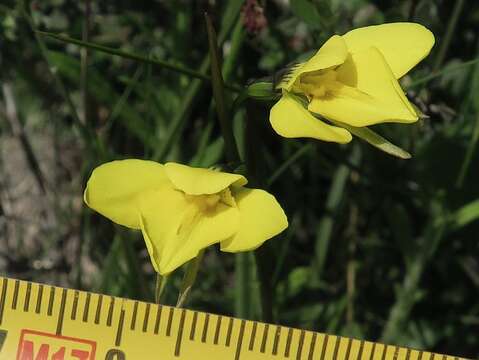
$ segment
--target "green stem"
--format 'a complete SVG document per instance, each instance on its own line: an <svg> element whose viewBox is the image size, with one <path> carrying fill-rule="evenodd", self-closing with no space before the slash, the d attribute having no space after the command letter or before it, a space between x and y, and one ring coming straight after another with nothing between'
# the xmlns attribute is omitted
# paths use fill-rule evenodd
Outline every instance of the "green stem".
<svg viewBox="0 0 479 360"><path fill-rule="evenodd" d="M447 228L447 221L443 214L442 204L434 203L431 209L431 218L425 233L424 242L417 250L413 258L407 265L406 273L401 287L398 291L398 295L394 304L390 310L388 318L381 337L381 342L394 342L402 332L410 315L413 307L420 297L420 281L423 273L427 265L437 250Z"/></svg>
<svg viewBox="0 0 479 360"><path fill-rule="evenodd" d="M418 86L428 82L449 73L463 69L476 64L479 63L479 58L475 58L457 65L452 66L444 68L442 70L434 72L430 75L426 76L414 81L406 87L406 89L410 89Z"/></svg>
<svg viewBox="0 0 479 360"><path fill-rule="evenodd" d="M36 30L35 33L52 38L56 40L77 45L113 55L158 66L183 74L205 81L212 81L211 77L199 71L166 61L160 59L156 59L135 54L109 47L93 43L80 40L63 35L47 32ZM225 84L225 88L234 92L238 92L242 90L241 88L230 84Z"/></svg>
<svg viewBox="0 0 479 360"><path fill-rule="evenodd" d="M220 60L218 52L217 37L210 18L206 12L205 14L205 18L208 36L210 58L211 60L211 73L213 93L214 99L215 99L216 109L222 132L225 143L225 148L227 160L230 163L239 162L239 157L237 147L232 128L232 123L230 118L228 118L224 94L224 83L222 75Z"/></svg>
<svg viewBox="0 0 479 360"><path fill-rule="evenodd" d="M155 302L158 304L162 303L161 302L161 298L164 293L168 280L169 276L167 275L163 275L157 274L156 278L155 291Z"/></svg>
<svg viewBox="0 0 479 360"><path fill-rule="evenodd" d="M433 68L433 73L439 70L443 63L452 40L453 35L455 30L461 13L464 6L465 0L456 0L455 3L452 14L449 20L445 34L435 60Z"/></svg>
<svg viewBox="0 0 479 360"><path fill-rule="evenodd" d="M181 287L179 295L177 302L176 307L182 307L186 301L193 285L194 285L200 266L204 251L205 250L201 250L196 257L188 262L186 271L182 281Z"/></svg>
<svg viewBox="0 0 479 360"><path fill-rule="evenodd" d="M311 264L312 276L312 282L315 284L319 284L326 259L333 230L334 220L339 210L350 173L350 168L345 165L340 165L337 169L333 177L331 187L326 202L325 213L320 220L314 250L314 256ZM358 165L361 157L360 147L356 143L350 155L348 163L352 163L356 166Z"/></svg>
<svg viewBox="0 0 479 360"><path fill-rule="evenodd" d="M82 122L64 83L60 77L53 71L53 67L49 61L48 50L43 41L35 30L35 26L29 11L29 7L28 2L21 1L19 4L21 13L29 25L34 34L35 39L40 50L41 55L48 66L49 71L67 104L67 105L74 120L74 123L80 132L85 143L91 146L87 146L88 149L97 149L102 154L104 154L103 149L95 133Z"/></svg>

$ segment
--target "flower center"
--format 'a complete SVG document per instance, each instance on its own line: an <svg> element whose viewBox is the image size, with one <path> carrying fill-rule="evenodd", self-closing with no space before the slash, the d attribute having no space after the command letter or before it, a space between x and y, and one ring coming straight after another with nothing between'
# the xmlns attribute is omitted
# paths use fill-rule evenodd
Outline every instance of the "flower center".
<svg viewBox="0 0 479 360"><path fill-rule="evenodd" d="M337 75L336 71L332 70L325 70L327 71L322 71L311 73L306 74L300 77L297 86L298 90L309 98L318 97L322 97L330 95L331 91L337 87Z"/></svg>
<svg viewBox="0 0 479 360"><path fill-rule="evenodd" d="M185 194L185 197L187 201L193 204L201 211L210 211L215 209L217 205L221 198L219 194L197 195L193 195Z"/></svg>

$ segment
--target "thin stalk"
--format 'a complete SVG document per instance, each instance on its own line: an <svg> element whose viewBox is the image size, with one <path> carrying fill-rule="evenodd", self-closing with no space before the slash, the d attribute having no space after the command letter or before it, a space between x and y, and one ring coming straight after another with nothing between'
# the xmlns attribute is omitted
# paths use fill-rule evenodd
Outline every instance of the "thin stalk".
<svg viewBox="0 0 479 360"><path fill-rule="evenodd" d="M169 276L167 275L163 275L157 274L156 278L155 289L155 303L160 304L161 302L162 294L163 296L168 280Z"/></svg>
<svg viewBox="0 0 479 360"><path fill-rule="evenodd" d="M64 83L54 70L54 68L49 61L48 50L45 44L39 35L35 30L35 26L30 14L29 10L24 1L20 1L20 11L32 30L37 44L40 50L40 52L44 60L47 64L48 69L66 103L74 120L74 122L87 146L87 149L96 149L101 151L102 148L95 133L91 129L84 125L79 116L75 106Z"/></svg>
<svg viewBox="0 0 479 360"><path fill-rule="evenodd" d="M231 118L227 114L224 92L224 83L222 75L220 57L219 57L216 33L209 16L206 12L204 15L207 29L209 46L209 51L211 62L211 73L213 94L216 106L216 110L225 144L225 149L227 161L230 163L239 162L239 155L235 139L233 134Z"/></svg>
<svg viewBox="0 0 479 360"><path fill-rule="evenodd" d="M479 106L477 106L478 113L476 115L476 120L474 128L466 152L458 177L456 181L456 187L461 188L463 184L470 167L470 165L479 141ZM479 63L474 66L472 73L469 94L463 104L462 108L463 116L468 120L468 113L469 109L473 106L475 98L477 97L477 93L479 90ZM479 43L478 41L477 52L479 55Z"/></svg>
<svg viewBox="0 0 479 360"><path fill-rule="evenodd" d="M260 287L262 320L266 322L273 322L274 314L273 309L274 285L271 281L271 276L274 270L273 262L274 256L273 250L269 242L267 242L255 251L255 256L257 272ZM252 187L259 187L260 160L258 156L261 152L259 148L261 143L257 126L258 122L256 121L259 116L255 104L250 101L246 103L247 120L246 125L245 160L249 182Z"/></svg>
<svg viewBox="0 0 479 360"><path fill-rule="evenodd" d="M475 58L457 65L448 67L442 70L434 72L430 75L421 78L414 81L406 87L406 89L410 89L426 83L437 78L455 71L461 70L468 67L476 64L479 63L479 58Z"/></svg>
<svg viewBox="0 0 479 360"><path fill-rule="evenodd" d="M309 143L304 145L300 148L288 159L274 172L268 180L267 182L267 186L269 187L279 178L280 178L283 173L302 156L312 149L312 145L313 144Z"/></svg>
<svg viewBox="0 0 479 360"><path fill-rule="evenodd" d="M331 186L326 203L325 213L320 220L314 249L314 255L311 264L312 282L315 284L319 284L326 260L334 225L334 220L339 210L351 169L345 165L339 165L333 177ZM356 166L358 165L361 157L360 147L356 143L349 157L349 161Z"/></svg>
<svg viewBox="0 0 479 360"><path fill-rule="evenodd" d="M80 85L81 89L83 104L83 123L87 125L87 120L89 117L88 111L89 109L88 102L89 104L88 93L88 71L89 53L87 47L83 47L80 52L81 60L81 65L80 69L81 73ZM89 42L90 21L91 11L91 0L85 0L85 10L83 26L82 35L82 42Z"/></svg>
<svg viewBox="0 0 479 360"><path fill-rule="evenodd" d="M188 262L187 266L186 271L183 278L179 295L177 302L176 307L182 307L185 303L189 295L197 277L197 274L199 270L203 256L205 250L201 250L196 257Z"/></svg>
<svg viewBox="0 0 479 360"><path fill-rule="evenodd" d="M189 85L183 101L183 106L175 115L167 129L165 139L161 142L153 156L153 159L161 162L165 160L172 146L181 134L187 120L193 109L194 104L199 94L203 84L201 80L195 78ZM231 0L228 4L228 6L224 13L221 30L218 36L218 41L221 47L230 32L237 23L242 21L238 17L242 4L242 0ZM210 66L210 58L208 54L203 60L200 67L200 72L205 74ZM224 71L230 62L228 59L225 63ZM225 71L224 78L228 78L229 74ZM232 44L233 49L236 45ZM232 66L229 71L232 71Z"/></svg>
<svg viewBox="0 0 479 360"><path fill-rule="evenodd" d="M431 212L431 218L424 236L423 243L419 246L411 260L407 262L406 273L401 287L398 291L398 295L395 302L391 308L389 314L388 319L382 333L381 342L393 342L400 335L404 328L414 305L419 300L420 282L423 273L427 265L437 250L447 228L448 223L443 213L442 205L438 202L432 204Z"/></svg>
<svg viewBox="0 0 479 360"><path fill-rule="evenodd" d="M445 34L435 60L432 71L434 73L440 69L444 61L451 43L453 35L455 30L461 13L464 6L465 0L458 0L454 2L454 6L451 17L449 19Z"/></svg>
<svg viewBox="0 0 479 360"><path fill-rule="evenodd" d="M88 48L113 55L149 64L155 65L204 81L208 82L212 81L211 77L203 73L201 70L199 71L180 65L163 60L155 58L143 56L117 49L89 42L85 42L68 36L43 31L35 30L36 34L49 37L62 42L71 43L79 46ZM230 84L225 84L225 88L234 92L238 92L242 90L241 88Z"/></svg>

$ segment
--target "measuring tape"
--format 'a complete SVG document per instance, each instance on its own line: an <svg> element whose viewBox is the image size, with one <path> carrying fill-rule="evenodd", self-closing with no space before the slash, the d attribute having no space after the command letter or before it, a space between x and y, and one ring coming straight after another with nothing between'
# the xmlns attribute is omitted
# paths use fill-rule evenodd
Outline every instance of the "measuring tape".
<svg viewBox="0 0 479 360"><path fill-rule="evenodd" d="M0 359L17 360L150 360L176 360L180 359L203 360L271 360L275 359L316 360L460 360L460 358L401 347L382 344L274 325L138 301L0 277Z"/></svg>

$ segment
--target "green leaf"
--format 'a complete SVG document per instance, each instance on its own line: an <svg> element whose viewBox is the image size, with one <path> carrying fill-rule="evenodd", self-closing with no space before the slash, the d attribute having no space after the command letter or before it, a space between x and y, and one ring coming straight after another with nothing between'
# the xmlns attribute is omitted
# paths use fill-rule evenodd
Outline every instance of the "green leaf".
<svg viewBox="0 0 479 360"><path fill-rule="evenodd" d="M397 157L403 159L407 159L411 158L411 154L399 147L393 144L372 130L367 127L355 127L335 121L333 122L335 123L351 132L353 135L357 136L370 144L383 151L389 154Z"/></svg>
<svg viewBox="0 0 479 360"><path fill-rule="evenodd" d="M290 3L291 8L294 14L308 25L313 28L319 28L321 23L321 18L318 9L312 1L304 0L291 0Z"/></svg>
<svg viewBox="0 0 479 360"><path fill-rule="evenodd" d="M474 221L479 219L479 198L462 207L454 213L451 217L453 229L458 229L463 227Z"/></svg>

